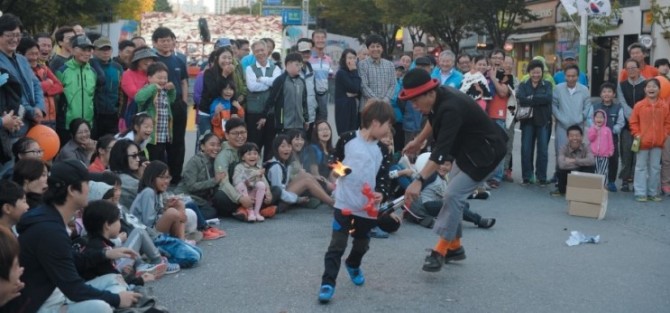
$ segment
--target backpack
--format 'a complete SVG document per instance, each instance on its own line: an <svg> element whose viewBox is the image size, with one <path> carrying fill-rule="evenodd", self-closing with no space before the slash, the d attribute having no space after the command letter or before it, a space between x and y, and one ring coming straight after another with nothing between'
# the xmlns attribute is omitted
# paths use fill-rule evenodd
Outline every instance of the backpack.
<svg viewBox="0 0 670 313"><path fill-rule="evenodd" d="M282 176L283 174L282 181L281 179L283 185L286 185L288 182L288 168L282 163L276 160L271 160L264 163L263 166L265 170L265 175L267 180L270 181L269 175L270 169L270 168L276 164L279 164L282 170Z"/></svg>

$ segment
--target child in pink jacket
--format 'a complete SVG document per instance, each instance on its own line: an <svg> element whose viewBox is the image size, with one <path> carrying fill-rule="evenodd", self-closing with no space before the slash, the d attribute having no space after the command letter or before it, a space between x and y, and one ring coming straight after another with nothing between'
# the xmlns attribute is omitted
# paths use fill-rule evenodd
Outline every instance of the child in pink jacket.
<svg viewBox="0 0 670 313"><path fill-rule="evenodd" d="M607 125L607 113L603 110L598 110L594 112L593 121L593 125L588 130L587 136L590 143L590 148L596 160L596 173L601 174L607 177L608 173L608 158L612 156L614 152L614 147L612 133L611 129Z"/></svg>

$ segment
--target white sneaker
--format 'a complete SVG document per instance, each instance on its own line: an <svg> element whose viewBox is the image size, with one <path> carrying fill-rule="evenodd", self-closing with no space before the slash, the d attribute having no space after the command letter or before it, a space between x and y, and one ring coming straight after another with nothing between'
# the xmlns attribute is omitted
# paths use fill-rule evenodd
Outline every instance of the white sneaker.
<svg viewBox="0 0 670 313"><path fill-rule="evenodd" d="M152 275L156 278L154 279L159 279L165 274L167 267L167 263L151 264L145 263L138 266L136 272L136 276L142 276L142 274L147 273L154 274Z"/></svg>

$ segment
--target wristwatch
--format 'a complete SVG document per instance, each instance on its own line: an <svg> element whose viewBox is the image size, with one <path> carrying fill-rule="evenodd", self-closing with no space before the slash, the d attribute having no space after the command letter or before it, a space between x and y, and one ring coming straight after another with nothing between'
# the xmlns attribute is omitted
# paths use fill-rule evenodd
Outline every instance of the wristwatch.
<svg viewBox="0 0 670 313"><path fill-rule="evenodd" d="M419 173L414 173L416 174L412 175L413 180L419 181L422 185L424 184L425 180Z"/></svg>

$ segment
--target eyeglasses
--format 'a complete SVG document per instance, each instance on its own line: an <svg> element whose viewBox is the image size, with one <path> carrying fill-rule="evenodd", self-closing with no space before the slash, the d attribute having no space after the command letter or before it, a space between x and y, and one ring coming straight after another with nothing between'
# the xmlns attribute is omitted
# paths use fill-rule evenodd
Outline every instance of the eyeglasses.
<svg viewBox="0 0 670 313"><path fill-rule="evenodd" d="M173 179L172 178L172 176L168 175L161 175L157 177L159 178L169 180Z"/></svg>
<svg viewBox="0 0 670 313"><path fill-rule="evenodd" d="M639 68L636 66L632 67L626 67L627 70L634 70Z"/></svg>
<svg viewBox="0 0 670 313"><path fill-rule="evenodd" d="M138 159L140 158L140 154L138 153L134 153L136 154L131 154L127 155L129 158Z"/></svg>
<svg viewBox="0 0 670 313"><path fill-rule="evenodd" d="M30 154L28 153L37 154L43 154L44 150L40 149L38 150L29 150L22 153L26 154Z"/></svg>
<svg viewBox="0 0 670 313"><path fill-rule="evenodd" d="M245 130L243 131L239 131L229 132L228 134L234 137L238 137L247 135L247 131Z"/></svg>
<svg viewBox="0 0 670 313"><path fill-rule="evenodd" d="M22 37L22 33L18 32L7 32L2 35L3 36L9 38L20 39Z"/></svg>

